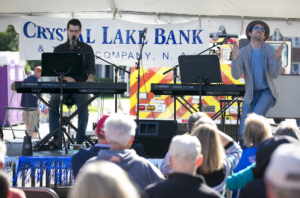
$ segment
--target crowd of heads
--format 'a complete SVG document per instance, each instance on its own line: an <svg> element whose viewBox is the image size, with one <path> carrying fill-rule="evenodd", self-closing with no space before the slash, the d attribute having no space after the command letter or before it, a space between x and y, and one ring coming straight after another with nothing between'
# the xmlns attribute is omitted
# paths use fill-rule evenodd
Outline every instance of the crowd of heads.
<svg viewBox="0 0 300 198"><path fill-rule="evenodd" d="M300 193L300 171L299 167L300 161L299 128L286 122L282 122L277 129L273 137L269 123L264 117L255 114L251 114L246 118L243 138L245 146L249 148L253 146L258 147L256 155L256 167L253 168L253 174L254 178L265 178L265 184L266 196L270 198L292 198L297 197ZM223 164L222 160L226 157L223 143L217 125L203 113L193 113L188 121L187 133L183 135L177 135L171 140L169 148L169 156L168 161L174 173L180 173L194 176L197 174L209 174L222 168ZM130 198L140 197L143 189L138 188L130 173L112 161L96 160L83 166L68 197L73 198L88 197L86 198L100 197L115 198L113 197ZM110 115L104 115L99 121L95 131L99 141L105 141L109 144L111 150L116 151L129 149L134 138L137 125L135 121L129 116L122 114L112 114ZM6 152L6 145L1 141L0 144L0 168L3 168ZM8 189L8 183L3 172L0 171L0 177L1 189ZM4 196L8 192L4 190L0 193Z"/></svg>

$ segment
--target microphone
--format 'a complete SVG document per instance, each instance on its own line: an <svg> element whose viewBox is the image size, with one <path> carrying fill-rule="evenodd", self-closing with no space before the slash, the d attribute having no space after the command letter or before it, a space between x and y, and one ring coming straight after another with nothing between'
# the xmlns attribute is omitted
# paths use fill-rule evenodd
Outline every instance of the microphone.
<svg viewBox="0 0 300 198"><path fill-rule="evenodd" d="M72 36L72 43L70 47L70 52L73 52L74 47L75 43L75 41L76 37L74 36Z"/></svg>
<svg viewBox="0 0 300 198"><path fill-rule="evenodd" d="M146 32L147 32L147 28L144 28L144 29L140 37L141 38L143 38Z"/></svg>

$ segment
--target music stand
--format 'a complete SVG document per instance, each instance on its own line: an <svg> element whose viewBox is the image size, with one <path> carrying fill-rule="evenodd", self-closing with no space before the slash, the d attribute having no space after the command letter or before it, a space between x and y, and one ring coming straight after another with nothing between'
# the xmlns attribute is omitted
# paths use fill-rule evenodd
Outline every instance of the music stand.
<svg viewBox="0 0 300 198"><path fill-rule="evenodd" d="M178 57L179 63L179 65L181 78L181 82L184 83L197 83L199 86L199 111L203 110L202 109L201 92L201 84L204 83L222 83L220 64L218 56L214 55L182 55Z"/></svg>
<svg viewBox="0 0 300 198"><path fill-rule="evenodd" d="M85 77L84 74L84 55L81 53L42 53L42 71L41 76L54 76L56 77L61 75L58 73L62 73L65 75L67 74L68 76L77 77Z"/></svg>
<svg viewBox="0 0 300 198"><path fill-rule="evenodd" d="M42 76L59 76L60 84L60 105L59 103L60 112L58 112L40 97L36 96L48 107L56 114L59 115L59 127L52 131L50 133L34 146L34 150L38 150L57 132L55 131L59 130L59 146L54 141L54 143L61 151L62 147L62 140L65 147L65 152L68 153L64 135L64 133L73 144L74 144L70 137L62 127L63 125L70 124L70 119L62 116L63 110L63 77L66 75L73 77L84 77L84 55L80 53L42 53ZM80 134L85 139L89 139L78 130L75 131ZM83 107L78 109L77 113L83 109ZM87 105L82 105L85 107Z"/></svg>

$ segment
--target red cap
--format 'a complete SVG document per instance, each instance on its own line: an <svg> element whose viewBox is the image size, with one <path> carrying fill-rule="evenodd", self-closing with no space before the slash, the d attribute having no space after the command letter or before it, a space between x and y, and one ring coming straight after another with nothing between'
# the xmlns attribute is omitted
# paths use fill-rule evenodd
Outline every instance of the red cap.
<svg viewBox="0 0 300 198"><path fill-rule="evenodd" d="M230 38L227 42L227 44L233 44L234 42L232 38Z"/></svg>
<svg viewBox="0 0 300 198"><path fill-rule="evenodd" d="M96 131L98 133L102 135L105 135L105 132L103 131L104 127L104 124L105 120L110 116L108 115L103 115L100 119L97 124Z"/></svg>

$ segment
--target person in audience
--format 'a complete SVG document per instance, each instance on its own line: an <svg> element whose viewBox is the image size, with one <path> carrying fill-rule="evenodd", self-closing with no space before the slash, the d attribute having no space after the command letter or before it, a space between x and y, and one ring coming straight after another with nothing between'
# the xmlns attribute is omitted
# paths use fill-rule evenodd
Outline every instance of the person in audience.
<svg viewBox="0 0 300 198"><path fill-rule="evenodd" d="M231 190L237 189L241 189L249 182L254 180L252 169L252 168L256 167L256 163L254 163L252 164L246 168L230 176L228 176L226 183L226 187ZM262 147L262 149L258 149L257 153L258 152L262 154L257 154L256 152L256 159L259 155L261 160L264 159L264 155L267 158L269 158L272 153L272 150L268 151L268 152L266 155L264 150ZM284 143L288 143L290 142L286 142L282 141ZM293 137L289 132L290 136L291 137ZM287 137L285 134L283 137ZM260 147L260 143L258 146L258 148ZM260 160L259 164L262 163ZM261 143L262 145L264 144L262 143ZM274 138L273 136L272 138ZM288 141L287 139L286 141ZM260 164L259 166L261 166ZM280 143L279 144L280 146Z"/></svg>
<svg viewBox="0 0 300 198"><path fill-rule="evenodd" d="M104 149L108 150L109 149L109 145L105 137L104 124L105 120L110 116L108 115L103 115L99 120L97 124L97 126L95 130L95 136L99 137L98 138L98 143L93 146L87 149L83 148L80 148L80 150L72 156L72 161L71 159L72 164L73 174L75 178L76 178L79 171L86 161L93 157L97 156L97 154L100 150Z"/></svg>
<svg viewBox="0 0 300 198"><path fill-rule="evenodd" d="M270 162L266 170L264 179L266 188L266 194L268 198L298 198L300 194L300 171L299 167L300 161L300 143L296 144L284 144L279 146L274 152L271 157Z"/></svg>
<svg viewBox="0 0 300 198"><path fill-rule="evenodd" d="M28 113L24 111L22 115L23 119L22 119L24 124L26 124L26 134L32 130L33 128L32 134L28 133L28 135L32 135L32 137L37 137L37 128L33 126L35 125L33 124L39 125L40 119L40 115L39 102L37 98L31 93L22 93L21 102L20 106L30 108L37 108L37 110L32 111L28 111ZM34 70L34 74L29 76L25 79L24 78L24 82L37 82L40 78L41 80L41 74L42 70L41 66L37 66ZM35 117L36 117L35 123L33 122Z"/></svg>
<svg viewBox="0 0 300 198"><path fill-rule="evenodd" d="M136 188L129 179L127 174L121 168L114 164L110 162L102 161L94 162L90 163L83 167L82 171L78 176L75 182L74 186L68 194L68 198L129 198L138 198L140 197Z"/></svg>
<svg viewBox="0 0 300 198"><path fill-rule="evenodd" d="M196 175L196 171L197 167L201 165L203 160L203 157L201 153L201 145L199 141L196 137L185 135L180 135L173 138L170 144L169 151L170 155L169 158L169 163L173 170L173 174L169 175L168 180L161 182L151 184L146 188L142 194L142 198L183 198L187 197L192 198L203 198L222 197L219 193L206 185L202 177Z"/></svg>
<svg viewBox="0 0 300 198"><path fill-rule="evenodd" d="M243 153L241 158L237 166L234 170L234 174L246 168L252 164L255 163L255 155L257 150L257 146L263 139L271 137L271 129L269 124L266 118L262 116L252 113L247 115L247 117L245 121L245 125L242 140L243 138L244 145L247 146L243 149ZM233 198L240 194L241 188L239 191L235 190L233 192Z"/></svg>
<svg viewBox="0 0 300 198"><path fill-rule="evenodd" d="M3 198L7 198L9 194L9 184L7 180L7 178L3 171L0 171L0 197Z"/></svg>
<svg viewBox="0 0 300 198"><path fill-rule="evenodd" d="M258 148L256 154L256 166L251 169L253 174L253 178L254 180L247 183L243 189L243 190L241 194L241 198L254 198L252 197L266 198L266 192L264 180L265 171L269 163L271 155L275 150L278 147L283 144L292 143L299 143L299 141L294 138L287 136L274 136L274 137L266 139L259 143ZM276 174L277 176L277 173L273 173Z"/></svg>
<svg viewBox="0 0 300 198"><path fill-rule="evenodd" d="M26 73L27 77L33 75L35 73L31 70L30 70Z"/></svg>
<svg viewBox="0 0 300 198"><path fill-rule="evenodd" d="M195 128L192 133L192 136L196 136L202 144L202 148L203 162L201 166L197 169L197 173L203 176L208 186L209 186L216 190L221 194L225 193L226 184L226 180L238 163L240 159L242 154L242 150L240 146L230 137L222 132L218 130L216 125L210 118L210 124L203 124ZM225 156L224 149L226 153Z"/></svg>
<svg viewBox="0 0 300 198"><path fill-rule="evenodd" d="M293 137L299 140L300 140L300 133L299 128L295 125L289 123L285 121L284 121L282 122L281 122L277 129L275 133L276 136L283 135L285 135Z"/></svg>
<svg viewBox="0 0 300 198"><path fill-rule="evenodd" d="M5 197L10 198L26 198L26 197L25 193L21 190L20 189L12 188L9 187L8 190L8 196ZM4 142L0 140L0 172L4 173L3 172L3 170L5 161L6 151L7 151L6 146ZM6 190L6 184L2 184L2 179L3 181L2 177L0 180L1 186L1 190L0 188L1 193ZM7 186L8 188L8 183Z"/></svg>
<svg viewBox="0 0 300 198"><path fill-rule="evenodd" d="M110 150L100 150L98 154L97 160L103 160L110 161L116 164L122 168L127 172L134 183L138 186L139 190L143 190L146 186L152 183L164 180L164 178L160 171L151 163L146 159L137 155L134 149L129 149L133 142L136 130L136 123L130 116L122 114L113 114L105 121L104 132L105 130L107 140L110 146Z"/></svg>
<svg viewBox="0 0 300 198"><path fill-rule="evenodd" d="M194 112L196 113L192 113L188 120L187 129L187 133L185 133L185 134L189 135L194 128L195 123L200 120L203 119L208 118L205 113L201 112ZM169 153L168 151L162 162L160 167L160 171L166 176L172 172L172 167L170 166L168 161L169 157Z"/></svg>
<svg viewBox="0 0 300 198"><path fill-rule="evenodd" d="M192 134L191 133L195 127L195 124L200 120L206 118L208 118L205 113L201 112L195 112L194 114L193 112L189 118L187 126L188 134Z"/></svg>

